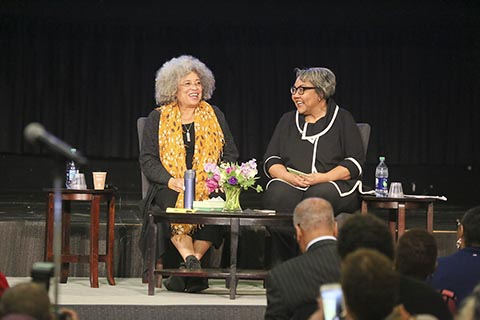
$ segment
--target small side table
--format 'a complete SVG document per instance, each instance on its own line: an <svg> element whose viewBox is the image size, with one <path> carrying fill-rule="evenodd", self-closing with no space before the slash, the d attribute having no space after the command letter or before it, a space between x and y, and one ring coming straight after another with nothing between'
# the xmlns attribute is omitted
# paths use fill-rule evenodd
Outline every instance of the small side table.
<svg viewBox="0 0 480 320"><path fill-rule="evenodd" d="M395 198L385 197L377 197L369 195L360 195L360 199L362 200L361 209L361 214L366 214L369 208L374 208L389 209L389 228L395 241L405 233L405 224L407 209L411 209L426 208L426 230L431 233L433 232L434 203L437 199L434 197L424 197L420 198L412 197Z"/></svg>
<svg viewBox="0 0 480 320"><path fill-rule="evenodd" d="M93 288L98 288L98 262L106 262L107 280L110 285L115 285L113 261L114 243L115 207L115 191L107 189L105 190L95 190L91 189L83 190L61 189L62 207L62 237L60 283L66 283L69 275L69 263L90 263L90 286ZM89 255L74 255L70 253L70 239L71 201L90 201L91 205L90 216L90 251ZM54 189L46 189L48 193L45 241L45 261L53 261L54 210ZM106 228L106 253L103 255L99 255L99 236L100 214L100 203L105 200L107 203L108 214Z"/></svg>

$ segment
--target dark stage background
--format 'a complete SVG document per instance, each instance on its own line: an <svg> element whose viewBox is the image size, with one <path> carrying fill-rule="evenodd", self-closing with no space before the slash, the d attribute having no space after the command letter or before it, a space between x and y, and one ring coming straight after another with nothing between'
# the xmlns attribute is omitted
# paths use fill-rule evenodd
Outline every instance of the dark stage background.
<svg viewBox="0 0 480 320"><path fill-rule="evenodd" d="M4 1L0 2L0 132L1 190L14 192L38 190L49 185L51 163L46 152L23 141L23 129L29 122L40 122L51 132L81 150L93 163L82 171L104 169L109 171L108 180L123 192L138 195L140 191L136 118L147 115L154 106L154 79L156 70L168 59L183 54L195 55L212 69L217 81L212 103L218 105L225 113L243 160L261 158L276 124L282 114L294 108L288 89L294 81L293 67L326 66L336 74L338 84L334 98L340 106L351 111L357 121L371 123L372 130L367 159L366 184L372 184L374 167L379 155L385 155L391 172L391 180L402 181L407 192L446 195L452 204L479 203L475 197L480 176L480 107L480 13L478 1L295 1L281 5L273 1L170 1Z"/></svg>

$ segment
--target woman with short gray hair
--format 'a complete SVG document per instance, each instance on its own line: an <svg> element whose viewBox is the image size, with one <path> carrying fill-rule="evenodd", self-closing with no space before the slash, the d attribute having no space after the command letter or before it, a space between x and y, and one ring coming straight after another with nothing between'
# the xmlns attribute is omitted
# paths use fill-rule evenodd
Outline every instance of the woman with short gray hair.
<svg viewBox="0 0 480 320"><path fill-rule="evenodd" d="M336 77L332 71L323 67L302 68L294 69L296 77L295 83L290 89L291 97L296 109L283 115L277 125L264 156L264 172L270 180L267 184L263 200L265 209L272 209L278 212L291 213L299 202L308 197L319 197L328 200L332 205L335 215L344 212L353 212L359 209L358 190L361 184L365 155L361 137L356 122L350 112L338 106L332 97L335 93ZM286 230L276 230L272 228L272 261L273 265L299 254L293 235L293 227Z"/></svg>

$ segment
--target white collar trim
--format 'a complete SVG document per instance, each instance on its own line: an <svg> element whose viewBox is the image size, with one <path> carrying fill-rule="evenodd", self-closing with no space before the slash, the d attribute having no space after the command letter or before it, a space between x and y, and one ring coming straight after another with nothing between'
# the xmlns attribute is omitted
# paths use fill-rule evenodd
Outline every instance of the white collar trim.
<svg viewBox="0 0 480 320"><path fill-rule="evenodd" d="M300 126L298 109L296 112L296 123L297 129L301 135L301 139L303 140L307 140L311 143L313 143L321 136L327 133L333 125L336 119L339 109L338 105L336 105L335 108L332 118L326 128L317 134L310 136L306 135L308 123L306 121L302 129Z"/></svg>

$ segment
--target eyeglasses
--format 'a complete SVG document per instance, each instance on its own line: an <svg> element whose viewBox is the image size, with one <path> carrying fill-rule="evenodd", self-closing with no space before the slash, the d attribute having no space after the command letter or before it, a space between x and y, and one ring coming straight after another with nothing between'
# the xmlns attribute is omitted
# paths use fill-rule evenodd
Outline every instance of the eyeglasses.
<svg viewBox="0 0 480 320"><path fill-rule="evenodd" d="M299 95L303 95L305 90L316 89L316 87L304 87L302 86L298 87L292 86L290 89L291 94L293 95L297 93L297 91Z"/></svg>
<svg viewBox="0 0 480 320"><path fill-rule="evenodd" d="M187 82L180 84L182 86L188 89L194 87L200 87L200 88L202 87L202 83L200 81L194 82L187 81Z"/></svg>
<svg viewBox="0 0 480 320"><path fill-rule="evenodd" d="M456 221L457 229L461 224L461 223L460 219L456 219Z"/></svg>

